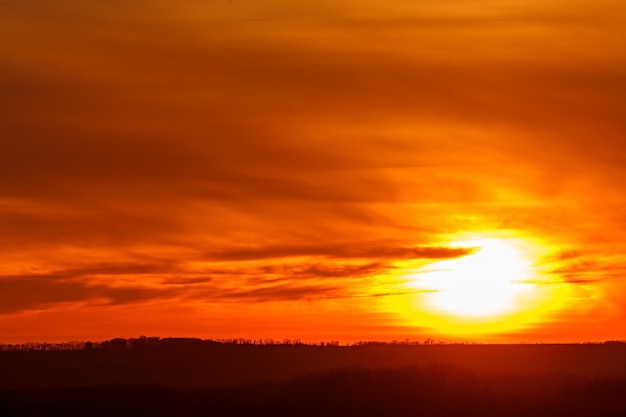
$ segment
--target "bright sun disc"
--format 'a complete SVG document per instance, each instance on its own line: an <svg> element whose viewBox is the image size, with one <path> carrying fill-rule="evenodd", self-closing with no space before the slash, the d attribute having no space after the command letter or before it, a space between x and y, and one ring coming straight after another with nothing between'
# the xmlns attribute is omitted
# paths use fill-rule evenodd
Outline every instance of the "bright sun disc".
<svg viewBox="0 0 626 417"><path fill-rule="evenodd" d="M483 317L511 312L518 308L517 297L531 290L534 285L528 282L531 274L531 263L518 248L500 239L482 239L484 240L466 241L453 246L475 248L475 252L461 258L437 262L419 276L418 284L420 288L432 292L426 297L431 309L450 315L466 317Z"/></svg>

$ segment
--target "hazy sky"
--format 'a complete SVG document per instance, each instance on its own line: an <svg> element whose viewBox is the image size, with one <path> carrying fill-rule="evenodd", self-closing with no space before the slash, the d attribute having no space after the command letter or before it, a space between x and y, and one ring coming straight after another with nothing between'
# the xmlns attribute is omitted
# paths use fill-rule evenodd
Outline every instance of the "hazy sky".
<svg viewBox="0 0 626 417"><path fill-rule="evenodd" d="M363 340L455 338L461 325L464 339L485 337L497 341L576 341L626 338L626 192L626 4L621 0L434 1L382 0L257 1L241 0L0 0L0 342L91 339L138 335ZM541 300L522 316L491 319L489 326L441 321L426 308L429 289L419 278L448 261L470 259L477 250L459 236L480 240L499 238L523 248L535 274L526 278L542 291Z"/></svg>

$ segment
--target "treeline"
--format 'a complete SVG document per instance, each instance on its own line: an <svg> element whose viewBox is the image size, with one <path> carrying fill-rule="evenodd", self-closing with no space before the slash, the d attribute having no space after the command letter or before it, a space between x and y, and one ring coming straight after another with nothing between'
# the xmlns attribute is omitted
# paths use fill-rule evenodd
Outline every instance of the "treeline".
<svg viewBox="0 0 626 417"><path fill-rule="evenodd" d="M614 417L626 415L626 378L561 375L509 376L499 375L485 375L466 369L452 366L432 365L423 367L338 369L322 373L299 376L283 383L266 383L219 389L182 390L153 386L110 385L93 387L26 390L0 390L0 415L17 417L128 416L146 415L153 417L165 416L276 417L288 416L311 417L360 416L410 416L430 417L439 416L548 417Z"/></svg>
<svg viewBox="0 0 626 417"><path fill-rule="evenodd" d="M253 345L257 346L270 345L290 345L327 346L339 346L339 341L325 341L314 343L304 343L299 339L289 339L275 340L270 338L260 339L233 338L229 339L170 338L152 337L143 336L136 338L117 338L101 341L74 341L58 343L36 342L32 342L16 344L0 344L0 352L5 351L62 351L85 350L108 350L141 349L166 345L177 345L184 344L209 346L217 344L226 345Z"/></svg>
<svg viewBox="0 0 626 417"><path fill-rule="evenodd" d="M199 347L205 346L228 345L273 346L310 346L314 347L341 346L338 341L303 342L300 338L278 340L270 338L256 339L241 338L213 339L185 338L168 338L141 336L137 338L117 338L101 341L74 341L58 343L34 342L15 344L0 344L0 352L17 351L64 351L87 350L111 350L144 349L172 346L177 347L184 345ZM459 346L472 345L476 343L447 343L429 338L422 341L405 339L400 341L394 340L388 342L376 341L360 341L341 345L346 347L363 346L417 346L448 345ZM564 345L626 345L626 340L612 340L598 343L592 342L573 344L561 344Z"/></svg>
<svg viewBox="0 0 626 417"><path fill-rule="evenodd" d="M203 345L207 346L216 344L227 345L281 346L290 346L299 345L323 347L328 346L341 346L338 341L303 342L300 338L292 339L287 338L278 340L270 338L255 339L241 338L211 339L187 338L166 338L142 336L137 338L117 338L101 341L74 341L58 343L34 342L15 344L0 344L0 351L60 351L83 350L105 350L142 349L166 345L175 345L186 344L199 346ZM392 341L388 342L370 341L361 341L347 344L343 346L409 346L443 344L443 342L437 342L430 338L423 341L413 340Z"/></svg>

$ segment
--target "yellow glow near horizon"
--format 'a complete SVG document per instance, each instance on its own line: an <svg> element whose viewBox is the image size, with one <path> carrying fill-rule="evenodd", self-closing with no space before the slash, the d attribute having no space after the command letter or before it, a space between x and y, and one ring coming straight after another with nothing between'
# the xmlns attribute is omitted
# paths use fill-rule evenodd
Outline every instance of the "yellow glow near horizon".
<svg viewBox="0 0 626 417"><path fill-rule="evenodd" d="M475 335L513 330L541 320L562 303L564 287L554 284L542 286L539 282L548 282L548 277L540 278L537 263L550 249L528 238L499 237L476 237L455 240L448 246L474 249L474 252L460 258L438 261L414 270L405 276L406 284L418 292L413 304L405 312L411 321L422 326L427 326L447 334L471 334Z"/></svg>
<svg viewBox="0 0 626 417"><path fill-rule="evenodd" d="M449 314L465 317L482 317L507 312L516 308L516 296L531 291L535 285L527 282L531 276L530 263L517 248L499 239L485 239L474 241L467 241L453 246L459 246L476 248L476 252L461 258L436 262L420 280L420 286L433 290L428 299L431 308Z"/></svg>

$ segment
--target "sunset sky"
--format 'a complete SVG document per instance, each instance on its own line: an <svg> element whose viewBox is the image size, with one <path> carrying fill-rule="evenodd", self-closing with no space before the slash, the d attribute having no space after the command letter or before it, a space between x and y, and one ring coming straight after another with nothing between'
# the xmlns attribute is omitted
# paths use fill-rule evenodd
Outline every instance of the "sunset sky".
<svg viewBox="0 0 626 417"><path fill-rule="evenodd" d="M299 338L305 341L422 340L517 342L569 342L626 339L626 4L623 0L232 0L0 0L0 342L91 340L145 335L214 338Z"/></svg>

